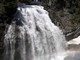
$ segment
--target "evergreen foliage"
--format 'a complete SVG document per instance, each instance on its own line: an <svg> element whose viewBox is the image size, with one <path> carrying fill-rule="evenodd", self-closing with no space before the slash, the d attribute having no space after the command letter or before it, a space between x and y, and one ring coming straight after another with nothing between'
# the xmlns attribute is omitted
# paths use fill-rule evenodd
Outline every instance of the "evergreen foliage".
<svg viewBox="0 0 80 60"><path fill-rule="evenodd" d="M17 4L15 0L0 0L0 20L6 20L7 21L11 19L16 11L16 8Z"/></svg>

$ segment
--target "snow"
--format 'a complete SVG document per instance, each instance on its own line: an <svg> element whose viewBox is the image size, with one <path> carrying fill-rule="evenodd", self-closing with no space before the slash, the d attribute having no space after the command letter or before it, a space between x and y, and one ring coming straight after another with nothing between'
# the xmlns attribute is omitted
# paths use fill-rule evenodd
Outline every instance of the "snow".
<svg viewBox="0 0 80 60"><path fill-rule="evenodd" d="M78 44L76 45L80 44L80 36L78 36L78 37L73 39L66 43L69 44Z"/></svg>

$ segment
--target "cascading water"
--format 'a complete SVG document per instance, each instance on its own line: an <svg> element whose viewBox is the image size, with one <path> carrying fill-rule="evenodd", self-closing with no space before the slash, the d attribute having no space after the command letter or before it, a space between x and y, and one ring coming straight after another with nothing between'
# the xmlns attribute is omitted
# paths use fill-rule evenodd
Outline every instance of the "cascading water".
<svg viewBox="0 0 80 60"><path fill-rule="evenodd" d="M65 52L66 43L65 38L63 35L63 34L59 28L52 23L48 15L48 12L45 10L44 10L42 6L32 5L28 5L22 4L18 6L18 10L16 14L15 13L15 17L12 22L12 23L9 27L7 33L5 35L4 43L5 45L4 60L62 60L62 58L60 59L61 58L57 59L59 58L55 56L59 54L61 55L64 51Z"/></svg>
<svg viewBox="0 0 80 60"><path fill-rule="evenodd" d="M34 2L38 2L38 0L33 0Z"/></svg>

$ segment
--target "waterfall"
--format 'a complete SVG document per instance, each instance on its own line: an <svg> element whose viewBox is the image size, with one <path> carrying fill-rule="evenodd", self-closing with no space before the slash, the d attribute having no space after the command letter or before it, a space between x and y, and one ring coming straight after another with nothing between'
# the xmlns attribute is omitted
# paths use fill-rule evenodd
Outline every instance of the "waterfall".
<svg viewBox="0 0 80 60"><path fill-rule="evenodd" d="M60 54L61 55L64 51L65 53L66 43L65 38L62 32L57 26L52 23L50 18L49 17L48 12L45 10L44 9L42 6L32 5L28 5L22 4L18 6L17 11L13 20L7 31L5 35L4 42L5 47L4 56L4 60L61 60L63 59L59 59L58 56L56 58L56 55Z"/></svg>
<svg viewBox="0 0 80 60"><path fill-rule="evenodd" d="M33 0L34 2L38 2L38 0Z"/></svg>

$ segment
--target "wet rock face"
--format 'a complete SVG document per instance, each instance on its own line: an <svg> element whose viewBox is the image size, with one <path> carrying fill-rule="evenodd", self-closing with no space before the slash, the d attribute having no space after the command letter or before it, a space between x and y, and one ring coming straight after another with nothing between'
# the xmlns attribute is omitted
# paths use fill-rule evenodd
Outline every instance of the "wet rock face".
<svg viewBox="0 0 80 60"><path fill-rule="evenodd" d="M3 45L4 38L4 34L6 23L3 23L5 22L0 20L0 59L2 60L2 55L4 51L4 43Z"/></svg>
<svg viewBox="0 0 80 60"><path fill-rule="evenodd" d="M3 43L2 43L4 38L4 34L5 28L5 23L1 22L0 21L0 49L3 49L1 47L3 47ZM0 52L1 52L1 51L0 50Z"/></svg>
<svg viewBox="0 0 80 60"><path fill-rule="evenodd" d="M73 51L80 51L80 44L78 45L74 44L70 44L69 46L68 44L68 50Z"/></svg>

